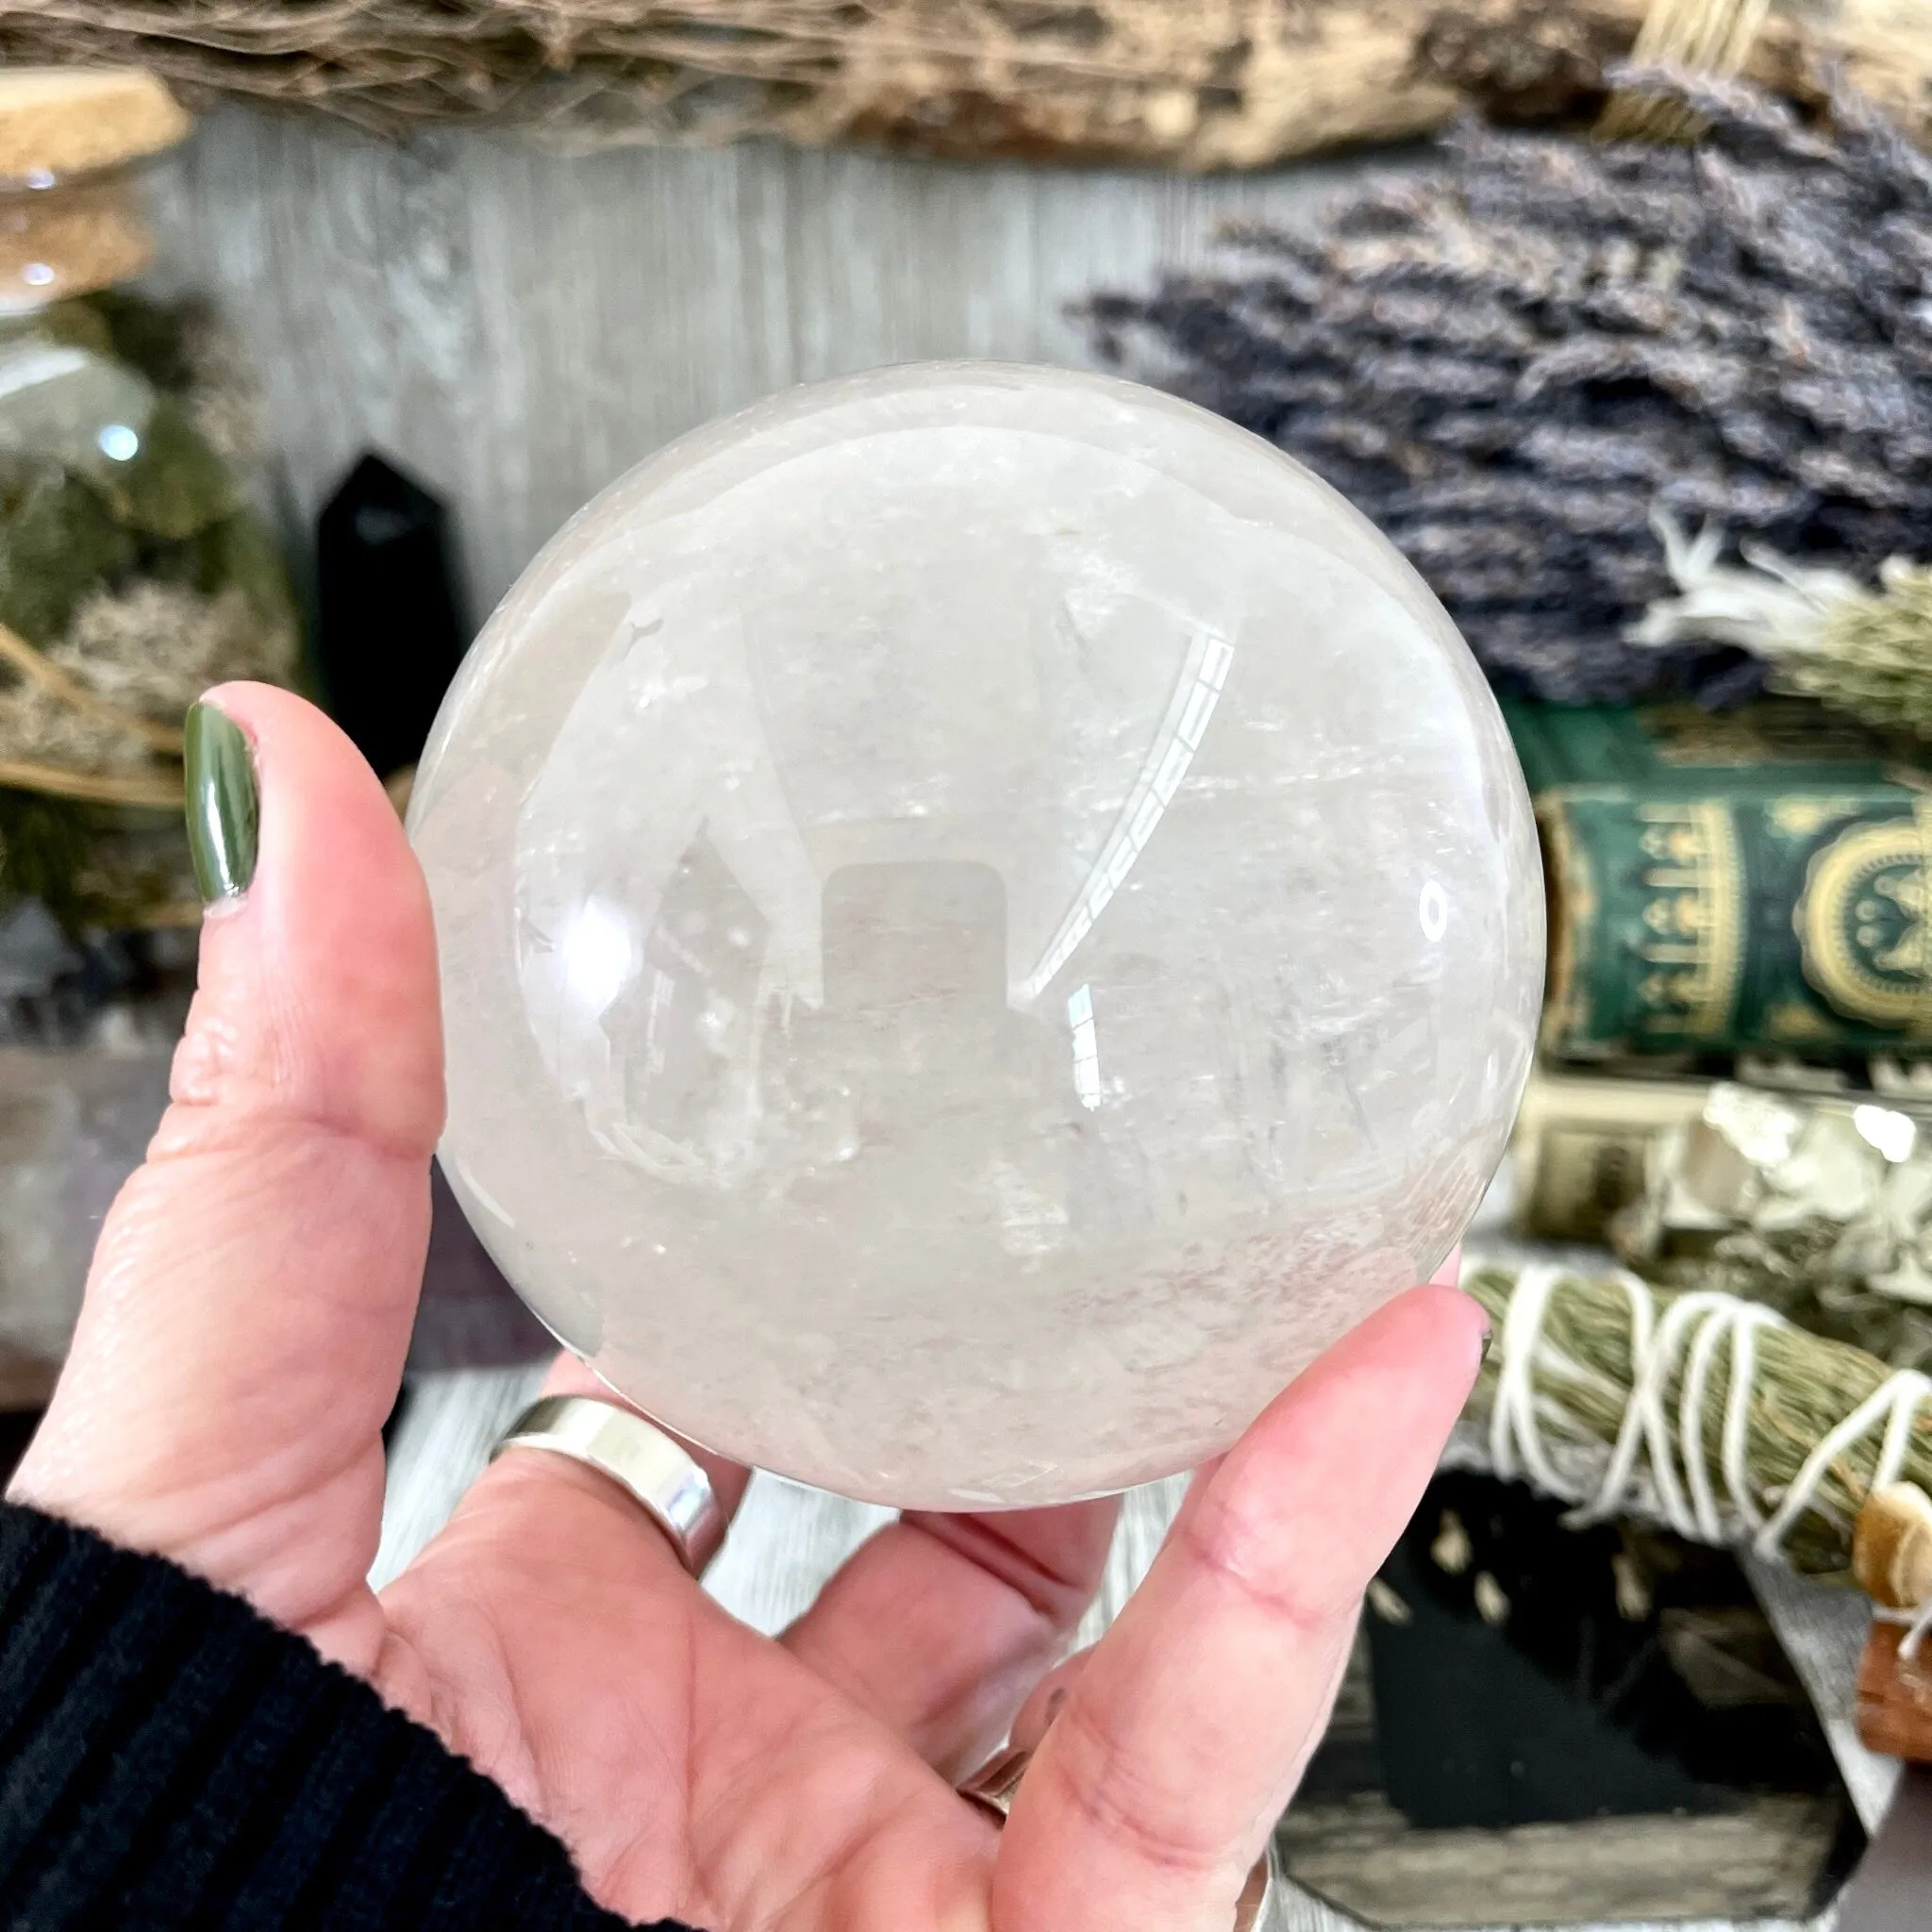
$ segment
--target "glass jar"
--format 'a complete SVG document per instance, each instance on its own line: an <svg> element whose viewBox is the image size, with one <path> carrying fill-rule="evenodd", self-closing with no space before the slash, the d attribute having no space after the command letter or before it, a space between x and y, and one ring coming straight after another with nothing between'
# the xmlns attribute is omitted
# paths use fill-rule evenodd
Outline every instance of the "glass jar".
<svg viewBox="0 0 1932 1932"><path fill-rule="evenodd" d="M193 977L198 908L182 824L181 715L207 685L234 675L289 679L297 629L282 563L243 487L251 454L236 359L194 308L153 302L127 288L154 254L138 199L138 164L185 133L188 118L150 76L0 70L0 1409L32 1405L66 1344L100 1217L157 1125Z"/></svg>
<svg viewBox="0 0 1932 1932"><path fill-rule="evenodd" d="M122 165L64 177L42 166L0 186L0 313L32 311L75 293L130 280L148 267L154 250L142 215L134 170Z"/></svg>
<svg viewBox="0 0 1932 1932"><path fill-rule="evenodd" d="M138 200L137 162L185 133L188 120L148 75L0 72L0 916L15 901L40 899L69 933L193 923L196 911L178 820L182 711L207 685L235 675L287 680L293 669L294 614L278 556L247 502L233 369L196 313L153 303L122 286L147 267L154 252Z"/></svg>

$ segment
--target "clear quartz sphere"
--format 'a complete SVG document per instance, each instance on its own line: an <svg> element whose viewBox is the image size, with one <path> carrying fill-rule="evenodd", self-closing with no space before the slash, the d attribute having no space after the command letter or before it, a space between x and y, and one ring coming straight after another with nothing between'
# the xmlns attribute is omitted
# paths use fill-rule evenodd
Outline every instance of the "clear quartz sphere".
<svg viewBox="0 0 1932 1932"><path fill-rule="evenodd" d="M416 780L409 823L436 908L449 1057L444 1169L481 1239L532 1308L621 1393L686 1436L734 1457L859 1498L932 1509L1051 1504L1183 1470L1222 1450L1320 1350L1443 1259L1499 1159L1526 1071L1541 985L1544 915L1529 806L1497 708L1449 619L1394 549L1336 493L1264 441L1197 408L1124 381L1046 369L951 363L898 368L796 390L685 437L616 482L557 536L495 613L445 704Z"/></svg>

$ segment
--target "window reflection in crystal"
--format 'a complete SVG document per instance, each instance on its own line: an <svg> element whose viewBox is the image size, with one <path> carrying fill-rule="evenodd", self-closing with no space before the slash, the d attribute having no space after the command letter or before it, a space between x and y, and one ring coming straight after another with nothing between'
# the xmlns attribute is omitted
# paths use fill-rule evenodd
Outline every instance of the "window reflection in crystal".
<svg viewBox="0 0 1932 1932"><path fill-rule="evenodd" d="M1074 1076L1075 1091L1083 1106L1091 1109L1099 1107L1102 1092L1096 1033L1091 987L1083 984L1068 1001L1067 1011L1073 1033Z"/></svg>
<svg viewBox="0 0 1932 1932"><path fill-rule="evenodd" d="M1204 631L1191 648L1166 718L1139 777L1077 899L1022 990L1025 999L1037 998L1069 960L1123 884L1175 795L1199 747L1224 684L1234 653L1224 640Z"/></svg>

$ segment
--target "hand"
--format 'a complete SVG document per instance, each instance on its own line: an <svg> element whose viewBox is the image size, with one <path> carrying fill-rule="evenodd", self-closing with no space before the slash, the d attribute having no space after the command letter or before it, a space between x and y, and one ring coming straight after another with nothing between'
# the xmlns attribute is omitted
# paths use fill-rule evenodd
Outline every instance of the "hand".
<svg viewBox="0 0 1932 1932"><path fill-rule="evenodd" d="M169 1114L105 1225L70 1361L11 1493L236 1591L436 1731L567 1842L592 1894L632 1918L670 1913L715 1932L1226 1932L1239 1890L1322 1729L1366 1584L1412 1510L1477 1367L1483 1313L1446 1286L1416 1289L1381 1311L1299 1379L1195 1486L1153 1571L1102 1643L1036 1693L1019 1733L1037 1738L1058 1707L1003 1835L950 1789L997 1743L1095 1590L1114 1515L1111 1504L980 1517L908 1516L868 1541L778 1641L736 1624L688 1578L647 1517L594 1472L545 1454L512 1454L492 1466L416 1565L378 1597L368 1589L385 1474L380 1432L398 1387L423 1268L442 1087L434 943L425 887L383 789L330 723L286 692L237 684L210 695L252 742L260 795L259 858L246 891L211 908ZM550 1388L603 1391L579 1365L560 1362ZM734 1503L745 1473L710 1460L714 1483Z"/></svg>

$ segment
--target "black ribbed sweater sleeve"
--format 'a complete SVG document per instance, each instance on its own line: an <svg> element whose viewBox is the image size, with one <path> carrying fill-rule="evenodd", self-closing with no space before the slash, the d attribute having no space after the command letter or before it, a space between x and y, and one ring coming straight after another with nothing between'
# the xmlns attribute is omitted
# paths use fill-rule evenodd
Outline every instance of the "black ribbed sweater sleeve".
<svg viewBox="0 0 1932 1932"><path fill-rule="evenodd" d="M0 1926L10 1932L276 1932L294 1927L339 1932L620 1932L626 1923L596 1907L582 1890L565 1848L425 1728L386 1707L372 1690L246 1606L162 1559L129 1554L85 1531L20 1506L0 1506Z"/></svg>

